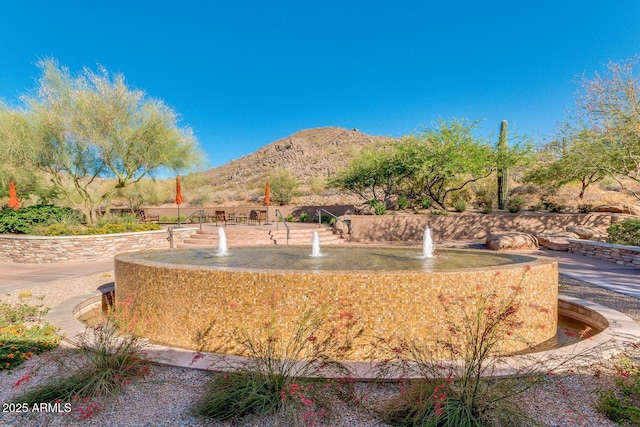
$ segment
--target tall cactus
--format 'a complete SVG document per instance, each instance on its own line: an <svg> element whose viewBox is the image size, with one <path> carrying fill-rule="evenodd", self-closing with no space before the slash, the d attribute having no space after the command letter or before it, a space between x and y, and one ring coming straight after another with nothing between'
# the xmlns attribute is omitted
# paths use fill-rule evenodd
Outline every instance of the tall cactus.
<svg viewBox="0 0 640 427"><path fill-rule="evenodd" d="M508 184L509 174L507 158L508 158L508 146L507 137L508 123L505 119L501 123L500 134L497 149L498 153L497 170L497 187L498 209L504 209L508 195Z"/></svg>

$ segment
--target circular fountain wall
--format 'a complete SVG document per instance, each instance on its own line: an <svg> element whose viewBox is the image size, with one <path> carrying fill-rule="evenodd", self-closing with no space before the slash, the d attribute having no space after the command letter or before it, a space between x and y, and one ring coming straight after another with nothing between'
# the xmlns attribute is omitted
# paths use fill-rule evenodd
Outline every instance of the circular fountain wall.
<svg viewBox="0 0 640 427"><path fill-rule="evenodd" d="M445 305L453 304L469 313L477 311L478 296L494 293L498 297L508 298L516 292L519 319L518 340L511 344L509 351L518 351L547 340L556 334L558 290L557 263L553 260L530 256L499 254L468 250L439 250L437 259L421 259L418 249L354 247L323 247L324 256L310 257L307 247L265 248L233 248L228 256L221 257L212 252L200 250L155 251L121 254L115 257L116 300L128 301L127 316L146 319L137 323L142 335L156 342L190 349L232 354L241 353L230 334L240 329L251 335L260 336L268 325L275 326L284 336L296 332L301 314L307 309L328 302L338 304L343 314L357 317L366 331L352 344L355 350L349 360L368 360L378 358L369 346L374 337L400 336L420 340L435 340L449 333Z"/></svg>

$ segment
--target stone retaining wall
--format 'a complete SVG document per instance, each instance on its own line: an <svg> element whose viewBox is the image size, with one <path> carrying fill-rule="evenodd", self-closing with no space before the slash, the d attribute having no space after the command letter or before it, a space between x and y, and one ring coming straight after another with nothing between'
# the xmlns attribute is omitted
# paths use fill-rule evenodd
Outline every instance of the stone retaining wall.
<svg viewBox="0 0 640 427"><path fill-rule="evenodd" d="M76 261L89 261L116 255L118 253L152 249L168 249L170 245L167 239L168 234L166 230L144 232L81 236L35 236L13 235L0 235L0 262L37 263L46 263ZM196 230L192 228L181 228L173 231L174 245L180 244Z"/></svg>
<svg viewBox="0 0 640 427"><path fill-rule="evenodd" d="M422 240L425 227L430 226L433 240L484 240L488 234L507 231L534 234L556 231L563 231L570 226L585 226L603 231L612 224L629 216L607 213L579 214L529 213L521 212L517 214L501 213L488 215L468 213L452 213L448 215L386 215L382 216L366 215L351 215L351 242L417 242Z"/></svg>
<svg viewBox="0 0 640 427"><path fill-rule="evenodd" d="M631 266L640 269L640 247L603 243L594 241L569 239L569 252L577 253L589 257L596 258L623 265Z"/></svg>

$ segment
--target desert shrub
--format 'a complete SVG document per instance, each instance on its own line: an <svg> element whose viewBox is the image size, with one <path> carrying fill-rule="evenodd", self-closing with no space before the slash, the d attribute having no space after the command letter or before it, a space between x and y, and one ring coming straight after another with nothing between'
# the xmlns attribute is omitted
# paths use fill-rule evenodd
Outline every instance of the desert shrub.
<svg viewBox="0 0 640 427"><path fill-rule="evenodd" d="M445 210L434 209L429 212L430 215L439 216L445 216L449 215L449 212Z"/></svg>
<svg viewBox="0 0 640 427"><path fill-rule="evenodd" d="M524 198L519 196L518 196L510 198L507 202L507 209L512 213L516 213L520 211L526 202Z"/></svg>
<svg viewBox="0 0 640 427"><path fill-rule="evenodd" d="M295 216L291 213L287 216L286 221L291 222L295 222L296 220Z"/></svg>
<svg viewBox="0 0 640 427"><path fill-rule="evenodd" d="M607 241L608 243L625 245L636 246L640 246L640 219L628 218L607 228L608 237Z"/></svg>
<svg viewBox="0 0 640 427"><path fill-rule="evenodd" d="M16 210L10 209L4 209L0 211L0 233L30 234L35 226L42 225L47 225L59 222L63 222L68 223L76 215L72 209L48 205L35 205Z"/></svg>
<svg viewBox="0 0 640 427"><path fill-rule="evenodd" d="M458 212L464 212L467 208L467 202L463 200L458 200L452 203L454 209Z"/></svg>
<svg viewBox="0 0 640 427"><path fill-rule="evenodd" d="M599 398L595 406L596 410L604 414L608 418L617 423L623 425L637 426L640 425L640 367L631 359L624 354L616 363L616 373L614 377L614 387L601 390L598 391Z"/></svg>
<svg viewBox="0 0 640 427"><path fill-rule="evenodd" d="M437 295L447 315L443 319L450 333L442 336L434 343L410 338L394 339L379 338L378 345L386 350L389 362L381 365L381 377L386 377L391 372L403 372L406 376L420 379L402 381L400 393L381 402L379 412L386 423L396 426L512 426L537 425L518 406L514 398L544 379L545 373L537 373L542 367L542 372L550 372L552 368L545 366L543 361L522 357L516 375L498 379L491 378L501 358L497 355L508 353L509 343L522 342L520 327L521 288L518 284L509 289L481 291L476 297L468 297L467 303L476 308L471 310L463 304L455 304L457 295L442 294Z"/></svg>
<svg viewBox="0 0 640 427"><path fill-rule="evenodd" d="M386 211L386 207L385 203L375 199L369 201L369 205L373 208L375 216L376 215L384 215Z"/></svg>
<svg viewBox="0 0 640 427"><path fill-rule="evenodd" d="M476 205L482 212L488 214L492 212L496 203L496 189L494 185L480 185L474 188Z"/></svg>
<svg viewBox="0 0 640 427"><path fill-rule="evenodd" d="M12 305L7 303L0 303L0 370L10 370L20 365L31 358L35 354L39 354L59 346L60 337L55 333L55 328L47 323L39 323L41 318L48 310L41 307L36 307L25 304Z"/></svg>
<svg viewBox="0 0 640 427"><path fill-rule="evenodd" d="M538 202L530 206L529 209L532 211L541 211L545 209L545 206L543 202Z"/></svg>
<svg viewBox="0 0 640 427"><path fill-rule="evenodd" d="M421 207L424 209L428 209L430 208L432 204L432 200L429 198L423 198L421 201Z"/></svg>
<svg viewBox="0 0 640 427"><path fill-rule="evenodd" d="M310 218L308 213L306 212L302 212L299 217L300 221L301 222L305 223L309 221Z"/></svg>
<svg viewBox="0 0 640 427"><path fill-rule="evenodd" d="M26 403L30 406L36 403L60 403L74 405L80 417L90 418L93 412L100 410L105 401L116 397L124 387L134 380L144 377L148 372L149 364L143 357L144 341L133 334L126 323L122 321L123 317L112 315L106 318L103 323L88 328L73 341L76 348L70 351L60 352L47 363L57 363L59 368L57 373L45 380L42 384L28 390L15 399L15 403ZM127 312L126 307L122 311Z"/></svg>
<svg viewBox="0 0 640 427"><path fill-rule="evenodd" d="M464 212L466 209L468 204L472 198L470 193L467 189L463 189L451 193L450 200L451 206L458 212Z"/></svg>
<svg viewBox="0 0 640 427"><path fill-rule="evenodd" d="M398 207L401 211L402 210L406 209L409 203L409 201L408 197L404 195L399 195L397 201Z"/></svg>
<svg viewBox="0 0 640 427"><path fill-rule="evenodd" d="M299 319L297 330L290 336L285 336L279 331L277 307L272 304L263 324L263 333L251 334L242 329L234 331L232 340L242 349L242 355L247 357L246 362L236 371L215 376L203 398L195 405L194 410L197 414L219 420L238 420L249 414L274 415L285 421L285 425L312 425L321 419L331 418L332 396L354 399L355 394L347 366L337 361L343 359L351 350L351 342L360 333L353 315L342 307L323 304L304 312ZM320 379L321 377L345 378L343 380Z"/></svg>

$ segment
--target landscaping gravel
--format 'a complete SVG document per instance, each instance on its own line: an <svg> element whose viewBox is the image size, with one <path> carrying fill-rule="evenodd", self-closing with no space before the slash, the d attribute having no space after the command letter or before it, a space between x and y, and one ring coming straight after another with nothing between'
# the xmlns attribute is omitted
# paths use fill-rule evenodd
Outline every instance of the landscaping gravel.
<svg viewBox="0 0 640 427"><path fill-rule="evenodd" d="M126 386L123 393L87 419L81 419L77 413L19 413L3 411L0 415L0 425L5 426L202 426L270 426L279 425L276 419L269 417L251 417L234 422L219 423L191 415L192 404L202 395L211 374L200 370L154 365L146 379ZM610 385L613 361L604 361L596 365L556 378L552 377L518 397L518 402L536 420L546 426L617 426L592 409L597 398L596 389ZM23 302L33 305L54 306L75 295L86 293L113 280L111 275L99 274L17 291L1 297L2 302ZM607 290L595 287L577 280L561 277L561 294L571 295L617 309L636 320L640 321L640 300ZM24 390L24 386L14 387L15 383L27 372L35 372L29 386L35 385L55 372L55 367L47 355L39 355L15 371L0 373L0 402L6 410L12 399ZM382 427L387 425L377 419L367 405L359 406L347 403L337 403L336 408L337 416L329 425L336 426ZM397 386L392 384L356 383L359 396L367 396L370 402L397 393Z"/></svg>

